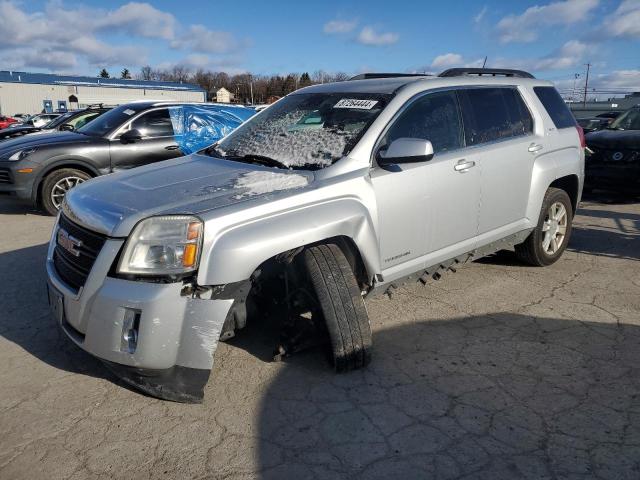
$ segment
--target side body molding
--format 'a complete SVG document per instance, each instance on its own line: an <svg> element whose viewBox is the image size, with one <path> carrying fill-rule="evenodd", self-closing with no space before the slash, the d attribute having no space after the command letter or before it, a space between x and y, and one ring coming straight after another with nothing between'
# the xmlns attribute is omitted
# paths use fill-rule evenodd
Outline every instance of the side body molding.
<svg viewBox="0 0 640 480"><path fill-rule="evenodd" d="M197 282L202 285L222 285L248 279L259 265L278 254L309 244L338 236L345 236L353 240L359 251L370 278L380 271L380 259L375 224L369 211L357 197L342 197L331 201L305 206L295 210L290 210L229 227L218 233L212 241L205 241Z"/></svg>

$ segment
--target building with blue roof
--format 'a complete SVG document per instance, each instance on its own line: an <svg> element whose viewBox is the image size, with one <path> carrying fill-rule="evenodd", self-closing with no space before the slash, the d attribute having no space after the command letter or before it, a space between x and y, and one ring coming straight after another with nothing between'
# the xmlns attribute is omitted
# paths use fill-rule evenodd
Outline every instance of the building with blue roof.
<svg viewBox="0 0 640 480"><path fill-rule="evenodd" d="M206 102L206 91L197 85L185 83L75 76L9 71L0 71L0 115L29 114L72 110L85 107L92 104L118 105L139 100L179 101Z"/></svg>

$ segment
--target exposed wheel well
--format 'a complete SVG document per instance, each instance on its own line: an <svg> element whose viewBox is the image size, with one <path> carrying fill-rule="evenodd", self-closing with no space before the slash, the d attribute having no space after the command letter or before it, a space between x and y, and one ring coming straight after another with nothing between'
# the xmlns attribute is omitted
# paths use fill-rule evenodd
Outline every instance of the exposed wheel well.
<svg viewBox="0 0 640 480"><path fill-rule="evenodd" d="M577 208L578 198L579 181L577 175L569 175L567 176L558 178L553 182L551 183L550 188L556 188L564 190L568 195L571 201L574 216Z"/></svg>
<svg viewBox="0 0 640 480"><path fill-rule="evenodd" d="M280 268L284 265L291 264L295 258L307 248L315 245L331 243L338 245L344 254L355 276L359 286L364 289L370 286L371 281L364 262L357 246L353 240L346 236L337 236L324 239L320 241L294 248L276 255L263 262L253 273L251 278L257 278L256 273L263 273Z"/></svg>
<svg viewBox="0 0 640 480"><path fill-rule="evenodd" d="M371 280L368 276L364 262L357 246L351 238L345 236L329 237L320 241L294 248L271 257L260 264L254 271L248 280L216 287L223 287L218 291L214 291L213 295L230 295L235 301L227 316L221 336L224 340L233 337L236 330L244 328L247 322L247 317L256 314L255 303L268 298L267 308L277 308L289 302L289 288L301 280L300 270L293 265L299 265L298 258L306 249L315 245L332 243L340 248L354 273L359 288L366 291L371 285Z"/></svg>
<svg viewBox="0 0 640 480"><path fill-rule="evenodd" d="M42 196L42 188L45 180L47 176L58 170L68 168L72 168L83 172L92 177L97 177L96 172L90 168L84 165L76 163L62 163L56 165L45 173L39 178L36 192L36 202L39 206L41 204Z"/></svg>

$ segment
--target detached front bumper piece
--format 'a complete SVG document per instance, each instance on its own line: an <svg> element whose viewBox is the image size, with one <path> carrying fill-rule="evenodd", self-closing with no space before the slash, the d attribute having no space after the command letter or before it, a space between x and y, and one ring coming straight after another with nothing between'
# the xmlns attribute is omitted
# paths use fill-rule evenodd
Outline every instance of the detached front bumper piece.
<svg viewBox="0 0 640 480"><path fill-rule="evenodd" d="M50 305L60 327L76 345L102 361L123 381L153 396L174 401L196 403L202 401L204 388L213 364L213 358L224 322L234 299L203 299L182 295L182 283L154 283L126 280L109 276L111 268L123 243L122 239L106 238L83 284L74 288L64 281L65 274L57 271L64 267L59 258L54 263L54 255L58 240L57 225L50 242L47 263ZM84 233L79 229L73 232L79 236Z"/></svg>
<svg viewBox="0 0 640 480"><path fill-rule="evenodd" d="M199 369L177 366L162 370L152 370L133 367L102 360L109 370L126 383L154 397L166 400L185 403L201 403L204 395L204 388L208 381L210 374L210 370L204 369Z"/></svg>

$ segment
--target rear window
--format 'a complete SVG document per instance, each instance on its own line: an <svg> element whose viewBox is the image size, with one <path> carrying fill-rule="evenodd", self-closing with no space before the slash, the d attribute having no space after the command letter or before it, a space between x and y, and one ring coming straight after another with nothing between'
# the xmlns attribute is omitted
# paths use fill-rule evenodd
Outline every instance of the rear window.
<svg viewBox="0 0 640 480"><path fill-rule="evenodd" d="M554 87L534 87L534 91L548 113L557 129L567 128L576 126L576 121L572 113L568 108L560 95Z"/></svg>
<svg viewBox="0 0 640 480"><path fill-rule="evenodd" d="M517 90L513 88L480 88L460 90L460 98L463 115L466 143L469 146L531 134L533 127L533 120L525 104Z"/></svg>

